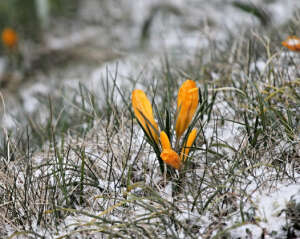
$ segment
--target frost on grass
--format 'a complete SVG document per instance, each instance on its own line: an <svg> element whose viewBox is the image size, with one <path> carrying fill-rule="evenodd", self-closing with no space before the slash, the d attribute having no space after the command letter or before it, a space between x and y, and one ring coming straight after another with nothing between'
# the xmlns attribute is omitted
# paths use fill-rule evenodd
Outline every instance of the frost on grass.
<svg viewBox="0 0 300 239"><path fill-rule="evenodd" d="M142 131L130 114L125 100L124 105L115 105L108 99L104 115L93 103L93 93L87 91L83 98L78 93L72 102L67 96L62 100L53 98L52 120L44 131L44 136L33 130L42 125L37 121L28 138L27 132L18 137L12 137L8 132L2 140L1 175L1 198L7 203L2 207L3 223L1 230L4 236L22 232L25 237L38 235L48 237L88 237L95 238L112 236L129 238L146 236L161 238L169 237L180 238L197 238L225 237L229 238L271 236L282 238L294 230L295 220L291 212L286 210L291 201L299 192L299 144L297 128L290 130L296 123L297 98L290 97L300 93L291 89L285 82L289 75L288 71L274 70L272 75L254 69L253 76L260 80L260 84L252 85L244 70L232 69L229 82L220 75L205 86L210 88L210 98L214 91L218 91L210 121L204 124L208 119L207 115L196 125L201 133L196 143L197 150L192 153L189 158L190 164L180 185L176 178L169 178L161 174L156 156L147 142ZM155 100L162 103L167 83L160 80ZM44 139L40 150L33 150L34 145L29 145L33 139L34 133L38 139ZM179 79L172 87L176 89L182 79L174 69L168 74L174 74L173 79ZM290 121L285 121L280 112L290 115ZM274 89L265 84L267 80L276 85ZM176 111L176 95L174 92L174 107L169 110ZM271 100L259 105L261 98L267 98ZM277 65L281 58L276 58L271 64ZM60 104L64 105L63 110L54 110ZM73 124L64 130L71 117ZM279 96L272 94L278 88L283 89L278 92ZM64 134L57 134L58 130L63 130ZM291 86L298 83L293 79ZM236 84L233 88L231 80ZM82 117L83 121L75 121Z"/></svg>
<svg viewBox="0 0 300 239"><path fill-rule="evenodd" d="M25 111L32 113L28 117L28 128L22 130L20 121L25 118L14 117L12 110L5 115L8 129L1 139L0 192L1 237L38 237L55 238L61 236L73 238L102 238L110 237L141 238L147 236L151 238L243 238L274 237L281 238L297 234L297 203L299 192L299 84L298 54L284 52L268 38L259 38L255 32L253 39L257 45L248 44L247 36L236 39L220 30L224 18L227 26L235 27L238 22L231 23L218 9L213 22L204 26L204 31L199 35L194 32L187 37L187 44L178 49L182 32L166 32L164 44L170 46L170 55L163 57L155 55L135 54L106 66L98 66L87 74L74 70L67 79L66 88L56 92L49 98L45 97L50 91L38 85L23 94ZM198 125L200 136L196 143L197 149L189 156L190 164L178 187L176 178L168 178L160 173L157 159L138 125L129 112L129 91L136 87L146 90L154 99L158 106L163 105L163 99L170 86L170 98L176 99L176 88L189 76L203 87L208 87L210 96L213 92L218 91L211 119L206 125L202 123L209 119L206 114ZM244 21L254 27L259 23L250 16L244 13L234 16L236 20L245 15ZM189 17L185 15L183 23L195 28L194 13ZM153 42L154 48L161 50L162 42ZM90 79L85 82L86 87L76 84L82 81L81 77ZM159 19L153 26L154 34L162 30L156 27ZM37 107L41 117L37 117L32 106ZM170 18L170 24L176 25L180 21ZM231 13L232 7L227 5L225 13ZM27 96L38 93L36 99ZM184 8L189 13L195 11ZM203 8L213 10L212 6ZM183 55L185 48L190 49ZM203 16L198 16L201 23Z"/></svg>
<svg viewBox="0 0 300 239"><path fill-rule="evenodd" d="M148 235L160 238L167 237L183 238L188 237L197 237L208 238L214 236L226 236L236 238L248 235L256 236L267 235L287 235L283 228L287 222L284 209L291 198L297 193L299 188L296 184L285 186L299 180L299 175L292 163L280 163L282 153L290 147L288 141L284 140L277 146L267 141L266 147L272 151L267 151L260 147L254 148L249 144L246 131L242 124L233 121L236 111L224 98L228 96L225 91L219 94L214 109L212 121L203 128L203 133L196 144L199 149L190 155L191 166L185 174L180 190L176 189L175 181L166 178L160 173L158 163L154 153L146 142L143 133L136 123L128 115L127 109L119 109L119 114L112 114L110 120L98 119L93 122L94 126L85 132L84 137L70 130L62 138L50 137L49 141L44 143L42 151L31 154L12 151L14 155L7 151L8 158L2 162L6 168L7 176L2 181L2 196L7 197L8 204L6 212L11 223L6 222L3 231L10 235L18 231L24 231L26 237L34 233L48 237L55 235L60 236L80 237L90 236L96 238L106 235L137 237ZM10 147L15 147L17 142L9 141ZM23 229L18 228L19 223Z"/></svg>

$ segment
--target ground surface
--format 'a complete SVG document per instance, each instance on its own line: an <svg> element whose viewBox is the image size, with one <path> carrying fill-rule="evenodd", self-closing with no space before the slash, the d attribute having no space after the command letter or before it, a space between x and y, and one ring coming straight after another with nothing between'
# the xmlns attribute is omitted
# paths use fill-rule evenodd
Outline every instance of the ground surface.
<svg viewBox="0 0 300 239"><path fill-rule="evenodd" d="M247 5L240 5L231 1L190 1L169 2L153 1L136 2L134 7L127 1L105 1L105 9L99 14L97 3L90 2L82 7L74 27L65 28L63 23L48 34L46 45L37 50L38 59L49 59L34 67L28 76L22 76L11 86L1 89L1 95L3 99L2 118L0 176L0 236L6 238L108 238L112 237L139 238L293 238L299 237L299 194L300 128L299 55L282 48L281 43L288 35L299 34L299 0L253 1L254 6L247 1L236 1ZM187 77L194 80L202 93L204 105L212 111L201 110L202 118L194 125L200 130L194 150L190 156L191 163L178 184L179 173L168 179L159 170L157 157L145 139L142 131L131 113L131 91L135 88L143 89L151 100L155 102L161 115L165 115L166 101L170 101L169 110L175 119L177 90Z"/></svg>

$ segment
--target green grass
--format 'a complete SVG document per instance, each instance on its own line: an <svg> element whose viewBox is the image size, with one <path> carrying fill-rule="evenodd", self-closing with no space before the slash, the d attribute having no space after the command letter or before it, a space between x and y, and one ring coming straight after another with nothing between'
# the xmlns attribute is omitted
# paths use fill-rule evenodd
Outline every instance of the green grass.
<svg viewBox="0 0 300 239"><path fill-rule="evenodd" d="M211 48L187 64L171 65L172 59L166 59L159 72L154 72L155 86L147 88L147 95L156 102L156 114L166 115L166 108L174 113L176 109L177 89L187 76L196 81L203 94L202 109L194 124L200 132L190 159L190 165L184 170L184 177L167 179L161 175L156 156L143 135L131 111L130 96L132 88L124 89L117 85L118 72L101 80L105 93L104 100L82 84L75 90L64 88L58 96L40 97L42 116L37 112L29 116L19 129L1 131L0 158L0 237L16 238L21 234L28 238L72 238L83 234L85 238L115 237L124 238L179 238L183 235L188 238L198 238L200 232L203 238L230 238L230 230L244 225L258 223L261 219L256 216L257 209L250 192L275 185L280 182L299 182L299 135L300 79L288 72L280 56L279 42L270 44L267 35L261 42L251 35L241 39L234 39L222 50ZM235 143L222 140L222 134L233 124L236 128L237 139ZM264 71L250 70L250 65L258 59L268 62ZM213 58L209 63L202 64L206 52L212 52ZM176 194L173 190L174 185L180 187ZM292 60L284 59L291 65L295 64ZM216 78L212 77L212 72L220 76ZM121 98L121 102L116 102L117 95ZM215 100L210 101L217 94Z"/></svg>

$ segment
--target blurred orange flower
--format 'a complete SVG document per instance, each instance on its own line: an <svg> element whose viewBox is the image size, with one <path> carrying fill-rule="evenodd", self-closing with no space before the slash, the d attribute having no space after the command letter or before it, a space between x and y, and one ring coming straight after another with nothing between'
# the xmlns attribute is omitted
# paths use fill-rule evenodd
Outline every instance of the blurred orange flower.
<svg viewBox="0 0 300 239"><path fill-rule="evenodd" d="M300 51L300 38L296 36L289 36L287 39L282 42L282 45L290 50L295 51Z"/></svg>
<svg viewBox="0 0 300 239"><path fill-rule="evenodd" d="M15 30L11 28L5 28L2 32L2 36L1 34L3 44L7 47L11 49L15 47L17 45L18 41L18 36Z"/></svg>

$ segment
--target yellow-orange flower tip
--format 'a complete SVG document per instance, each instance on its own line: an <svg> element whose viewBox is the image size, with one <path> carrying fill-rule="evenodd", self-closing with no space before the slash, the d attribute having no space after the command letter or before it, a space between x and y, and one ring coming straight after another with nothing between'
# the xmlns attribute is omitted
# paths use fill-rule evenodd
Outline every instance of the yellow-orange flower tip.
<svg viewBox="0 0 300 239"><path fill-rule="evenodd" d="M290 50L295 51L300 51L300 38L296 36L289 36L287 39L282 42L282 45Z"/></svg>
<svg viewBox="0 0 300 239"><path fill-rule="evenodd" d="M191 148L196 138L197 134L197 129L194 128L190 133L188 137L185 145L181 152L180 159L183 161L185 161L188 156L190 150L190 146Z"/></svg>
<svg viewBox="0 0 300 239"><path fill-rule="evenodd" d="M160 139L161 145L163 150L167 149L171 149L171 144L167 135L163 130L160 134Z"/></svg>
<svg viewBox="0 0 300 239"><path fill-rule="evenodd" d="M17 34L15 30L11 28L5 28L2 32L1 36L3 44L7 47L11 49L15 47L16 46L18 42L18 38Z"/></svg>
<svg viewBox="0 0 300 239"><path fill-rule="evenodd" d="M171 149L164 149L161 154L160 156L165 163L170 166L178 170L181 168L181 161L178 154L173 150Z"/></svg>
<svg viewBox="0 0 300 239"><path fill-rule="evenodd" d="M178 93L177 104L177 111L178 113L176 123L176 127L175 127L177 138L181 137L191 122L195 113L197 109L199 98L199 92L195 82L192 80L186 80L181 86Z"/></svg>
<svg viewBox="0 0 300 239"><path fill-rule="evenodd" d="M134 89L132 93L132 104L134 111L135 116L146 132L150 138L153 138L158 145L159 140L158 131L158 126L154 119L153 114L152 108L151 104L144 91L138 89Z"/></svg>

